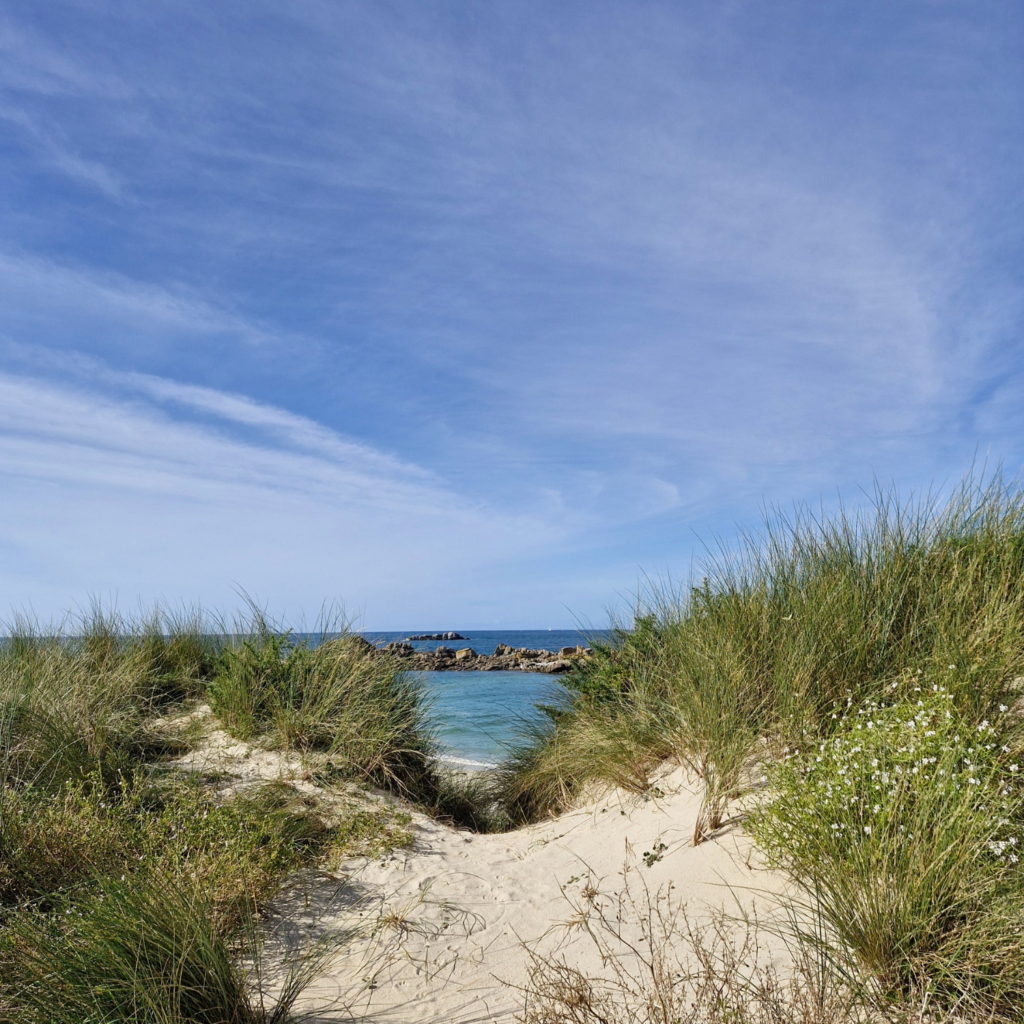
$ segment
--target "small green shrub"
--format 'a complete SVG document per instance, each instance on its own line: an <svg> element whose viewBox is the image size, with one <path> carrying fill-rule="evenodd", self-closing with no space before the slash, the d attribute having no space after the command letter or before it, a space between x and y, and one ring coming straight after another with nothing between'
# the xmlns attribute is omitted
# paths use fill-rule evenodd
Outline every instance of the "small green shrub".
<svg viewBox="0 0 1024 1024"><path fill-rule="evenodd" d="M917 673L892 686L892 704L869 700L834 711L834 730L827 739L811 736L767 772L775 796L752 814L748 827L773 864L786 869L801 886L813 911L822 915L842 969L868 979L881 1002L906 1002L927 995L931 1004L950 1012L973 1010L1011 1020L1024 1002L1024 903L1022 794L1018 780L1022 769L1000 738L999 723L973 723L957 709L952 693L941 683L925 684Z"/></svg>
<svg viewBox="0 0 1024 1024"><path fill-rule="evenodd" d="M0 905L16 905L40 899L76 886L95 873L119 871L128 858L129 837L125 826L131 820L100 787L78 779L58 793L30 788L22 790L9 788L0 791Z"/></svg>
<svg viewBox="0 0 1024 1024"><path fill-rule="evenodd" d="M290 634L281 634L262 628L254 637L242 639L226 646L221 655L220 664L207 689L207 695L213 708L230 732L246 740L266 730L272 725L276 711L283 706L293 706L300 697L293 682L294 670L289 658L295 653L296 645Z"/></svg>

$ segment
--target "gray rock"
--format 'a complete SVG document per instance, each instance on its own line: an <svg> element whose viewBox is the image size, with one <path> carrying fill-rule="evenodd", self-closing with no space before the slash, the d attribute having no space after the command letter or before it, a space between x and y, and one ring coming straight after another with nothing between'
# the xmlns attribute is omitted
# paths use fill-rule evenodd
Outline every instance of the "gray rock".
<svg viewBox="0 0 1024 1024"><path fill-rule="evenodd" d="M456 632L448 632L429 634L423 634L407 637L405 641L443 641L462 640L467 639Z"/></svg>
<svg viewBox="0 0 1024 1024"><path fill-rule="evenodd" d="M572 668L572 664L569 660L559 658L551 660L541 660L534 662L531 666L531 670L543 673L552 674L568 671Z"/></svg>

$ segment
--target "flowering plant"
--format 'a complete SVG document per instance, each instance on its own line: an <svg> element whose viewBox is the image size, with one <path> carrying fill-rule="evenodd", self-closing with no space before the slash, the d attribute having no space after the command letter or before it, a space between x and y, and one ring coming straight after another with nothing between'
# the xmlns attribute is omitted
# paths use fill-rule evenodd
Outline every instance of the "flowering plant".
<svg viewBox="0 0 1024 1024"><path fill-rule="evenodd" d="M1018 864L1022 842L1013 823L1021 808L1019 780L1022 768L1008 757L1011 749L999 742L998 724L986 719L972 727L952 707L952 697L942 685L927 687L916 685L890 704L870 699L855 707L851 701L831 714L837 728L826 740L805 735L804 745L787 750L785 760L769 771L778 796L753 819L753 831L784 860L825 854L844 856L855 846L894 840L914 840L915 805L968 804L985 822L989 836L979 848L1007 865Z"/></svg>
<svg viewBox="0 0 1024 1024"><path fill-rule="evenodd" d="M1001 735L1008 723L1005 705L990 719L972 722L959 713L947 688L915 674L890 685L891 701L872 699L836 707L828 724L834 727L826 738L805 733L802 743L766 772L774 796L750 816L749 829L772 863L787 870L809 895L812 908L821 916L840 956L866 971L887 994L946 993L948 1006L965 996L964 983L972 987L972 999L984 987L1024 989L1019 953L1024 835L1021 768Z"/></svg>

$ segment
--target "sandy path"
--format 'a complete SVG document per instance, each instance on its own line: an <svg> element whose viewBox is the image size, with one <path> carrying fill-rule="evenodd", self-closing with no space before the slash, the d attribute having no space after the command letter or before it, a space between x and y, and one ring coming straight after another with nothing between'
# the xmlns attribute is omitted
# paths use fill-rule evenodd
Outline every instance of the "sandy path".
<svg viewBox="0 0 1024 1024"><path fill-rule="evenodd" d="M321 929L360 922L365 932L304 998L304 1008L324 1008L314 1019L337 1021L346 1017L341 1007L384 1021L429 1022L509 1021L521 1007L530 964L527 946L546 952L557 950L570 962L600 975L601 962L584 931L568 927L587 884L608 894L622 891L626 863L632 892L664 890L670 883L676 896L687 904L691 921L709 921L717 908L737 916L741 907L767 917L771 903L768 894L782 890L783 878L760 867L752 844L739 827L723 829L716 839L693 848L691 839L700 801L679 770L659 781L662 796L646 800L616 791L554 820L508 834L482 835L453 831L419 815L415 820L415 847L382 860L344 866L352 878L343 889L323 878L296 892L277 909L278 936L295 942ZM780 943L768 937L764 947L781 962L786 957ZM648 866L642 854L657 850L664 843L659 860Z"/></svg>

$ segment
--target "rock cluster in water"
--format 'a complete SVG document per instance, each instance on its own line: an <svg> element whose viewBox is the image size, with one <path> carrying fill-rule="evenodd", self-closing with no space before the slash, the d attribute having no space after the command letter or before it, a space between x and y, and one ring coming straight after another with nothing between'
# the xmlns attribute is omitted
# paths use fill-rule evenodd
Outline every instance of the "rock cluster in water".
<svg viewBox="0 0 1024 1024"><path fill-rule="evenodd" d="M580 646L562 648L557 652L541 649L515 648L499 643L492 655L479 654L469 647L458 650L442 646L433 651L416 651L410 642L387 643L381 650L401 657L409 669L429 671L482 671L513 670L554 674L570 671L575 665L591 656L591 649Z"/></svg>
<svg viewBox="0 0 1024 1024"><path fill-rule="evenodd" d="M407 637L405 642L414 641L453 641L467 639L456 632L450 632L428 634L424 634Z"/></svg>

